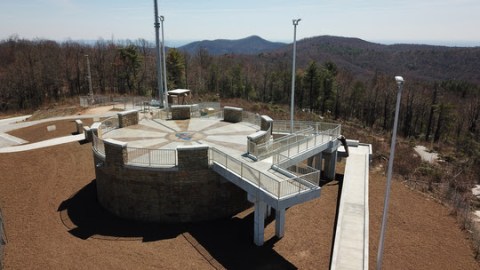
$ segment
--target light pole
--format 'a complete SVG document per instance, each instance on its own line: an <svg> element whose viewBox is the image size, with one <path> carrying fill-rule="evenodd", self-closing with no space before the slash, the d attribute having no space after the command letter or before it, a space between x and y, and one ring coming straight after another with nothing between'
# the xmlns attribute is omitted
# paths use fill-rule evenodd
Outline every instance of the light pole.
<svg viewBox="0 0 480 270"><path fill-rule="evenodd" d="M389 160L388 164L387 181L383 215L381 229L379 244L377 256L377 270L380 270L382 266L384 240L386 228L389 201L391 180L392 176L393 165L395 148L396 141L399 111L401 96L404 80L402 76L396 76L395 78L398 89L397 94L396 106L395 113L394 123L392 137Z"/></svg>
<svg viewBox="0 0 480 270"><path fill-rule="evenodd" d="M292 78L291 95L291 99L290 118L290 129L291 133L293 133L294 113L294 100L295 80L295 71L296 51L296 29L298 24L301 19L293 19L294 33L293 52L292 71Z"/></svg>
<svg viewBox="0 0 480 270"><path fill-rule="evenodd" d="M160 47L159 34L160 22L159 24L158 9L157 0L154 0L154 13L155 21L154 25L156 38L156 54L157 70L156 68L157 74L157 83L159 98L159 102L160 104L164 104L163 100L162 89L162 73L161 71L162 65L160 57Z"/></svg>
<svg viewBox="0 0 480 270"><path fill-rule="evenodd" d="M166 62L165 44L164 39L164 26L163 24L164 20L164 16L160 16L159 18L161 22L162 36L162 40L161 44L162 50L163 68L163 72L164 92L164 108L167 109L168 109L168 98L167 81Z"/></svg>
<svg viewBox="0 0 480 270"><path fill-rule="evenodd" d="M90 56L86 55L85 56L87 60L87 75L89 86L89 100L91 106L93 102L93 90L91 78L91 73L89 57Z"/></svg>

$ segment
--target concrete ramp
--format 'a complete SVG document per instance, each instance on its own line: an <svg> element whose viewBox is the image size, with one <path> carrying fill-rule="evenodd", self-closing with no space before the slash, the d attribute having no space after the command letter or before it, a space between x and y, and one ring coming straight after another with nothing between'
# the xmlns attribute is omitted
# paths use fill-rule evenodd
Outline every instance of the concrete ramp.
<svg viewBox="0 0 480 270"><path fill-rule="evenodd" d="M335 233L334 246L331 261L330 269L368 269L369 229L368 187L369 177L369 167L371 151L371 145L360 144L356 147L349 147L349 156L346 160L346 164L342 189L338 213L337 223Z"/></svg>

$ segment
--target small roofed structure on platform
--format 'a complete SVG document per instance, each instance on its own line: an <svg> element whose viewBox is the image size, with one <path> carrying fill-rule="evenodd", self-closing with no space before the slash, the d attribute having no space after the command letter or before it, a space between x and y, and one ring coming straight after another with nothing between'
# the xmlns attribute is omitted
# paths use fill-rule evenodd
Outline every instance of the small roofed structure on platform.
<svg viewBox="0 0 480 270"><path fill-rule="evenodd" d="M168 91L168 103L171 104L177 104L182 105L189 104L191 99L191 91L187 89L176 89Z"/></svg>

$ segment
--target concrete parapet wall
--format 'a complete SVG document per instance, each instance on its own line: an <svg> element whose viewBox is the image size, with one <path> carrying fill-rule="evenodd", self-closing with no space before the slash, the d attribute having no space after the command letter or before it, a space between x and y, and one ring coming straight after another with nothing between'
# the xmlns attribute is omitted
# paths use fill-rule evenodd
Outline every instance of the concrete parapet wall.
<svg viewBox="0 0 480 270"><path fill-rule="evenodd" d="M164 169L128 166L109 166L100 155L94 152L97 192L99 203L106 209L119 217L141 221L167 223L192 222L230 217L246 209L251 206L245 192L219 175L209 168L200 168L203 166L180 166L176 169ZM198 152L198 158L203 155L203 149L195 149L194 152ZM192 152L184 148L184 153ZM104 147L107 149L107 142Z"/></svg>
<svg viewBox="0 0 480 270"><path fill-rule="evenodd" d="M86 141L91 142L93 141L93 134L92 129L88 126L84 126L83 129L83 131L85 138Z"/></svg>
<svg viewBox="0 0 480 270"><path fill-rule="evenodd" d="M248 153L256 154L254 153L256 153L255 149L256 145L267 142L270 138L271 136L267 131L261 130L247 136L248 143L247 144L247 148Z"/></svg>
<svg viewBox="0 0 480 270"><path fill-rule="evenodd" d="M121 128L138 124L139 114L138 110L129 110L131 111L119 112L118 115L119 128Z"/></svg>
<svg viewBox="0 0 480 270"><path fill-rule="evenodd" d="M77 134L81 134L83 131L83 124L82 120L78 119L76 121L75 119L76 128L76 132Z"/></svg>
<svg viewBox="0 0 480 270"><path fill-rule="evenodd" d="M243 119L243 110L242 108L226 106L224 108L224 121L234 123L241 122Z"/></svg>
<svg viewBox="0 0 480 270"><path fill-rule="evenodd" d="M128 162L127 143L118 141L113 139L106 139L105 141L104 139L105 155L105 162L106 166L111 166L109 167L118 166L123 166Z"/></svg>
<svg viewBox="0 0 480 270"><path fill-rule="evenodd" d="M177 146L177 153L178 165L179 169L187 169L185 170L194 169L192 170L199 169L208 169L208 153L209 145L187 145L185 146Z"/></svg>
<svg viewBox="0 0 480 270"><path fill-rule="evenodd" d="M172 120L179 120L190 119L191 117L191 107L188 105L172 105L170 108L172 115Z"/></svg>
<svg viewBox="0 0 480 270"><path fill-rule="evenodd" d="M272 134L273 128L273 119L266 115L262 115L261 118L261 130L266 131L270 129L270 134Z"/></svg>

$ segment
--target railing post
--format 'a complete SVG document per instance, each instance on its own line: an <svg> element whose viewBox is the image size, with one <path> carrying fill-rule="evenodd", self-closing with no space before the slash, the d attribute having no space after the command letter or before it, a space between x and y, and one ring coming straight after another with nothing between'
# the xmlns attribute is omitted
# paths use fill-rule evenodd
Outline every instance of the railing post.
<svg viewBox="0 0 480 270"><path fill-rule="evenodd" d="M149 161L149 166L151 166L151 155L152 153L150 149L147 149L148 153Z"/></svg>
<svg viewBox="0 0 480 270"><path fill-rule="evenodd" d="M281 182L277 182L278 188L278 192L277 195L279 199L281 196Z"/></svg>

